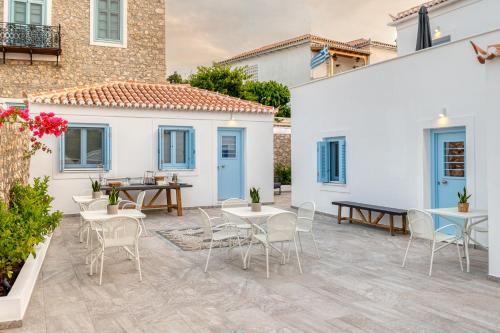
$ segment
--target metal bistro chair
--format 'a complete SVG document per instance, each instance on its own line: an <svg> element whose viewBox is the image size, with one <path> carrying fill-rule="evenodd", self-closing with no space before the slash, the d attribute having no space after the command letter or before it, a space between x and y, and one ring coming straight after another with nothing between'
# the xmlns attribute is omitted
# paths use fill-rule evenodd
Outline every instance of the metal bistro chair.
<svg viewBox="0 0 500 333"><path fill-rule="evenodd" d="M301 237L300 238L301 233L308 233L311 235L315 248L318 259L320 256L318 248L313 231L313 224L315 212L315 202L305 202L300 205L298 209L297 218L297 225L296 229L298 237L301 252L303 252L302 248Z"/></svg>
<svg viewBox="0 0 500 333"><path fill-rule="evenodd" d="M403 261L402 267L405 267L408 252L412 242L415 239L422 239L430 241L432 245L431 254L429 273L430 277L432 274L433 262L435 253L445 247L455 242L457 247L459 261L461 270L463 271L462 257L460 251L459 242L462 238L462 230L460 226L456 224L449 224L437 229L435 227L432 215L425 211L414 209L410 209L408 212L408 217L410 233L410 237ZM441 232L446 229L455 229L455 235L449 235ZM436 243L444 243L444 244L436 248Z"/></svg>
<svg viewBox="0 0 500 333"><path fill-rule="evenodd" d="M266 261L266 277L269 278L269 255L270 249L276 250L281 256L281 264L286 264L286 258L282 245L281 250L274 246L275 243L288 243L289 247L291 242L294 243L298 266L302 275L302 271L298 249L296 242L296 227L297 215L292 212L284 212L273 215L267 219L267 231L258 225L254 225L254 231L252 235L252 239L246 253L244 261L245 268L250 267L251 256L250 252L252 247L253 241L257 241L263 245L265 249Z"/></svg>
<svg viewBox="0 0 500 333"><path fill-rule="evenodd" d="M119 206L122 205L120 209L129 209L126 207L135 207L133 208L141 212L142 212L142 209L146 191L141 191L138 195L136 201L137 202L135 202L128 200L122 200L119 202ZM141 218L139 220L141 224L144 231L144 236L148 236L150 235L145 225L144 221L145 220Z"/></svg>
<svg viewBox="0 0 500 333"><path fill-rule="evenodd" d="M79 239L80 243L84 242L83 241L83 234L85 230L86 225L85 222L81 216L78 230L77 235ZM78 192L77 196L92 196L92 190L88 189ZM88 204L80 203L78 204L80 212L87 210Z"/></svg>
<svg viewBox="0 0 500 333"><path fill-rule="evenodd" d="M199 208L200 213L202 222L202 227L204 239L210 239L210 244L207 258L204 270L204 272L207 272L209 262L214 242L237 240L238 245L240 249L240 253L243 261L243 250L241 246L241 241L238 230L233 224L229 223L224 223L213 227L212 221L217 220L223 219L219 217L210 217L203 208ZM228 249L228 253L232 249L232 245ZM202 249L200 243L200 250Z"/></svg>
<svg viewBox="0 0 500 333"><path fill-rule="evenodd" d="M140 263L139 246L139 239L142 229L138 220L132 217L122 216L117 216L104 221L98 222L94 222L96 232L99 243L98 251L95 256L91 254L90 271L90 275L94 274L92 268L100 259L99 285L102 285L102 277L104 262L104 256L106 248L122 248L126 251L128 258L135 259L136 268L139 272L139 280L142 281L142 273Z"/></svg>
<svg viewBox="0 0 500 333"><path fill-rule="evenodd" d="M231 223L235 225L238 229L246 231L247 235L250 233L252 226L246 221L238 217L222 213L222 217L227 223ZM222 208L248 207L248 202L242 199L236 198L232 198L226 200L222 202Z"/></svg>

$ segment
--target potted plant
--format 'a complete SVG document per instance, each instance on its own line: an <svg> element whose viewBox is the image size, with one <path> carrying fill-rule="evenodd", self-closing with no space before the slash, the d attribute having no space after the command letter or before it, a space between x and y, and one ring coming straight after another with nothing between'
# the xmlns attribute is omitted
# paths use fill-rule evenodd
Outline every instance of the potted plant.
<svg viewBox="0 0 500 333"><path fill-rule="evenodd" d="M251 189L250 187L251 205L251 210L254 212L259 212L261 211L261 207L259 190L254 187L252 187Z"/></svg>
<svg viewBox="0 0 500 333"><path fill-rule="evenodd" d="M108 200L107 210L107 214L111 215L115 215L118 214L119 191L114 187L113 187L109 195Z"/></svg>
<svg viewBox="0 0 500 333"><path fill-rule="evenodd" d="M90 178L92 189L93 190L92 197L93 199L97 199L101 198L102 194L101 189L101 184L96 179L95 181Z"/></svg>
<svg viewBox="0 0 500 333"><path fill-rule="evenodd" d="M468 195L466 187L464 185L463 192L464 193L458 192L459 203L458 204L458 211L461 212L468 212L469 210L469 205L468 200L471 196L472 195Z"/></svg>

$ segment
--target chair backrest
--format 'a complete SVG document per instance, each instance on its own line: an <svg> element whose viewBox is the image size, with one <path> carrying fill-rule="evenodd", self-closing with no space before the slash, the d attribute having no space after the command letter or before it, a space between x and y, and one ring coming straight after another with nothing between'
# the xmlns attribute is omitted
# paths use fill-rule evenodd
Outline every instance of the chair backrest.
<svg viewBox="0 0 500 333"><path fill-rule="evenodd" d="M87 209L89 211L102 210L106 210L107 208L108 203L108 199L96 199L88 204Z"/></svg>
<svg viewBox="0 0 500 333"><path fill-rule="evenodd" d="M98 223L102 229L102 237L104 241L104 247L125 246L134 246L138 241L141 232L141 228L138 220L132 217L122 216L117 216L104 221Z"/></svg>
<svg viewBox="0 0 500 333"><path fill-rule="evenodd" d="M236 198L231 198L222 202L222 208L237 207L246 207L248 206L248 202L242 199Z"/></svg>
<svg viewBox="0 0 500 333"><path fill-rule="evenodd" d="M206 211L201 208L198 208L199 210L202 222L202 224L201 229L202 227L204 237L207 238L211 239L213 235L213 233L211 221L209 216L206 212Z"/></svg>
<svg viewBox="0 0 500 333"><path fill-rule="evenodd" d="M434 235L435 229L434 222L431 214L425 211L416 209L410 209L408 212L408 217L409 227L411 234L412 238L418 238L430 240L434 240Z"/></svg>
<svg viewBox="0 0 500 333"><path fill-rule="evenodd" d="M282 212L274 215L268 218L267 223L267 239L269 242L290 241L294 239L296 230L296 225L297 215L292 212Z"/></svg>
<svg viewBox="0 0 500 333"><path fill-rule="evenodd" d="M137 197L135 210L136 209L140 211L142 210L144 200L146 192L147 191L141 191Z"/></svg>
<svg viewBox="0 0 500 333"><path fill-rule="evenodd" d="M297 216L297 223L303 228L311 230L312 228L312 224L314 219L315 211L315 203L313 202L304 202L299 206Z"/></svg>

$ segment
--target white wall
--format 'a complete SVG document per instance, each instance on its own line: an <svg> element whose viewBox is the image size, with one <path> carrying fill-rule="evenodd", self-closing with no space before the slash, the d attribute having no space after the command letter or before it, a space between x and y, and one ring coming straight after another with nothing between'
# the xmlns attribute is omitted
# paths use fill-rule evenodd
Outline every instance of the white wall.
<svg viewBox="0 0 500 333"><path fill-rule="evenodd" d="M232 63L230 67L240 67L258 65L258 81L268 81L273 80L290 87L305 83L309 81L311 76L310 65L311 52L309 43L305 43L300 45L264 54L240 61Z"/></svg>
<svg viewBox="0 0 500 333"><path fill-rule="evenodd" d="M442 36L451 35L451 40L454 41L474 35L494 30L500 28L500 21L499 17L500 9L500 1L496 0L460 0L448 5L430 11L429 14L431 25L431 32L439 26ZM411 19L402 21L396 25L397 35L398 55L403 55L415 52L416 42L418 27L418 16Z"/></svg>
<svg viewBox="0 0 500 333"><path fill-rule="evenodd" d="M490 197L490 207L494 208L500 198L499 186L488 186L487 169L487 157L493 155L489 162L490 172L498 169L498 134L494 133L494 144L487 134L487 126L496 131L498 126L498 90L500 86L500 61L493 62L487 66L480 65L475 58L468 39L439 47L425 50L298 87L292 90L292 107L294 111L292 121L292 204L297 205L304 201L315 200L320 212L337 214L330 201L349 200L402 208L419 208L430 207L429 144L429 129L442 127L465 126L467 131L467 185L473 195L472 207L488 208L488 190L495 193L495 201ZM316 142L326 136L347 136L347 186L318 184L316 180ZM500 41L500 30L472 38L482 46ZM500 216L491 219L490 239L500 239ZM490 263L497 262L495 274L500 275L500 250L493 254ZM439 120L438 115L443 107L447 107L449 118ZM489 109L495 123L488 120L484 114Z"/></svg>
<svg viewBox="0 0 500 333"><path fill-rule="evenodd" d="M183 203L185 207L217 205L217 128L222 127L236 127L245 129L245 194L250 186L260 187L263 202L273 202L273 115L234 113L234 121L230 121L230 113L184 111L125 109L119 109L33 104L30 112L37 113L43 111L53 113L75 123L106 123L112 127L112 170L107 174L107 178L118 177L142 177L146 170L157 170L157 131L159 125L193 126L196 131L196 167L195 171L177 170L180 181L192 184L193 188L183 189ZM59 148L56 138L47 138L46 143L54 150L51 155L39 152L32 159L30 173L31 177L51 176L50 193L55 197L54 208L61 210L65 213L76 213L78 209L71 199L72 195L90 187L89 177L99 177L96 172L59 172L58 158Z"/></svg>

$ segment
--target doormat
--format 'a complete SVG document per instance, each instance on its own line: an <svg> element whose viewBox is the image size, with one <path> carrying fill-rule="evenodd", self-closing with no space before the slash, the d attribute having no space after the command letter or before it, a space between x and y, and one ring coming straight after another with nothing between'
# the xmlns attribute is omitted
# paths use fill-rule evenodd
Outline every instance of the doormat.
<svg viewBox="0 0 500 333"><path fill-rule="evenodd" d="M199 227L191 227L193 228L188 228L165 230L158 230L156 231L159 235L175 245L184 251L194 251L206 249L209 249L210 245L210 238L205 237L203 233L203 229ZM212 248L221 248L233 246L238 246L238 243L236 239L232 240L214 241ZM241 244L243 245L244 236L239 236L242 242Z"/></svg>

